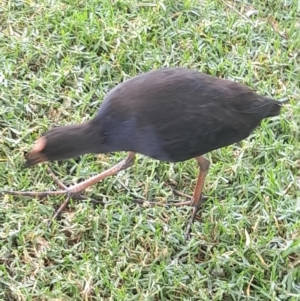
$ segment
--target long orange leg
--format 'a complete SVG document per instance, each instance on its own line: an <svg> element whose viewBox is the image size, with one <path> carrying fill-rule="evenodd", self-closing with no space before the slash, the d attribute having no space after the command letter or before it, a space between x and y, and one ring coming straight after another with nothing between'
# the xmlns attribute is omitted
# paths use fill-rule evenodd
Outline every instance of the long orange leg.
<svg viewBox="0 0 300 301"><path fill-rule="evenodd" d="M199 174L196 186L193 195L192 199L191 204L193 207L191 216L188 222L187 227L185 234L185 239L187 240L188 239L192 224L195 218L197 212L202 202L202 197L201 199L204 184L206 176L208 172L210 164L209 160L207 159L203 156L200 156L195 158L197 160L199 167Z"/></svg>
<svg viewBox="0 0 300 301"><path fill-rule="evenodd" d="M75 196L80 199L85 198L79 194L81 192L87 188L100 181L119 172L128 168L134 164L135 157L135 153L129 151L127 158L121 161L121 162L107 170L84 181L73 186L67 187L56 177L49 168L48 171L54 180L57 185L64 190L50 191L38 192L6 191L2 191L2 193L13 195L38 197L42 198L51 195L58 195L67 194L67 198L65 201L55 213L53 218L56 218L61 211L65 208L69 201L71 197Z"/></svg>
<svg viewBox="0 0 300 301"><path fill-rule="evenodd" d="M87 188L100 181L108 177L128 168L133 165L135 158L135 153L129 151L127 158L123 160L119 163L113 167L87 180L73 186L67 187L55 176L51 169L47 167L48 172L52 177L54 181L62 190L52 191L37 192L9 191L0 191L3 193L13 195L38 197L42 198L51 195L58 195L67 194L67 198L64 202L54 214L53 218L54 220L67 205L71 197L75 197L80 199L84 199L85 197L79 194L81 192ZM193 210L191 216L187 225L187 229L185 234L185 238L187 239L193 222L195 218L197 211L203 200L201 197L205 179L210 165L210 163L205 157L201 156L196 158L200 170L197 182L192 199L192 201L178 203L172 204L177 207L186 205L190 204L193 206ZM94 201L99 203L99 201L93 200Z"/></svg>

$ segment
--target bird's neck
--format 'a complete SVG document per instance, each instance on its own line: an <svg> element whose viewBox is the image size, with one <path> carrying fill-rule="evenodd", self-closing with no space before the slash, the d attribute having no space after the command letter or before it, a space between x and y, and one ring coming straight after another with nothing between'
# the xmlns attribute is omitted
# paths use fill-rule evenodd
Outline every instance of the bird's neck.
<svg viewBox="0 0 300 301"><path fill-rule="evenodd" d="M102 141L102 132L99 126L91 121L88 121L88 122L78 125L78 135L75 139L79 139L79 141L77 140L77 144L78 142L80 147L86 154L86 150L90 150L87 152L94 153L98 153L101 147Z"/></svg>
<svg viewBox="0 0 300 301"><path fill-rule="evenodd" d="M103 138L104 138L102 134L101 127L97 124L92 121L89 121L84 123L76 125L72 125L61 128L65 132L64 135L66 140L65 141L70 147L70 152L69 156L73 157L88 153L100 153L102 148Z"/></svg>

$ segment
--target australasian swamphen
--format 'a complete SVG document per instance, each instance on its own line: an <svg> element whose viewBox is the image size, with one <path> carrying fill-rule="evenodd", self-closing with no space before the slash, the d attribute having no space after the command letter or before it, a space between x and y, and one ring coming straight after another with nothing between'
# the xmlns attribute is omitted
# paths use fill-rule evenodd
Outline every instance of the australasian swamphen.
<svg viewBox="0 0 300 301"><path fill-rule="evenodd" d="M197 160L199 167L199 175L192 199L193 211L187 227L186 234L187 236L200 204L203 187L210 163L203 155L211 151L237 142L247 137L260 123L262 119L279 115L282 104L268 97L258 95L244 85L235 82L214 77L192 70L184 68L168 68L151 71L134 77L118 85L107 94L95 118L84 123L53 128L40 138L26 157L26 168L45 161L64 160L88 153L105 153L121 151L127 151L129 156L115 166L83 182L67 188L61 184L62 190L49 192L16 192L12 194L31 195L39 195L76 194L99 181L133 165L136 152L161 161L172 162L184 161L193 158Z"/></svg>

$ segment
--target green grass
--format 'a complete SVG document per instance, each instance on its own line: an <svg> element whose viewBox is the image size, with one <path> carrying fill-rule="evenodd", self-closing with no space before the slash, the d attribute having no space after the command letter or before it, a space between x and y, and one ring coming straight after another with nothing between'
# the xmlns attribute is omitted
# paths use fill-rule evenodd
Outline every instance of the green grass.
<svg viewBox="0 0 300 301"><path fill-rule="evenodd" d="M54 125L77 123L90 119L96 112L106 93L118 83L137 74L156 68L172 66L186 66L220 77L244 83L260 93L280 100L289 99L280 116L266 121L247 139L238 144L209 153L212 163L205 187L205 193L209 198L202 208L201 218L194 223L192 239L187 244L183 238L185 225L190 213L190 208L139 206L130 202L132 198L142 198L158 202L185 200L172 194L170 184L186 194L192 194L198 172L195 160L176 164L161 163L139 155L134 167L89 188L86 194L105 201L105 206L95 206L89 202L72 202L49 231L47 225L54 211L64 199L56 197L41 200L25 197L0 196L0 300L154 300L286 300L293 301L300 300L300 134L300 10L298 1L261 0L253 1L206 0L162 1L110 0L66 1L8 1L1 1L0 11L0 190L41 190L56 189L43 164L27 170L22 169L24 152L30 150L35 139ZM111 166L125 157L125 153L95 156L87 155L73 160L51 163L51 167L67 185L87 178Z"/></svg>

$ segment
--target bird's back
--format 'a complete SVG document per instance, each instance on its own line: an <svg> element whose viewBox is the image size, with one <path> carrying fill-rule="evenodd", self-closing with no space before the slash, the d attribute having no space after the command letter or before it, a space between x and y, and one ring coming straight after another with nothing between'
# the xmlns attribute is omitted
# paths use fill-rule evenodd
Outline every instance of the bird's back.
<svg viewBox="0 0 300 301"><path fill-rule="evenodd" d="M107 151L131 151L141 153L159 160L170 161L183 161L244 139L257 127L263 118L278 115L280 110L280 102L258 95L245 86L231 81L218 79L193 70L181 68L172 68L152 71L128 80L117 86L108 93L95 119L100 123L106 138Z"/></svg>

